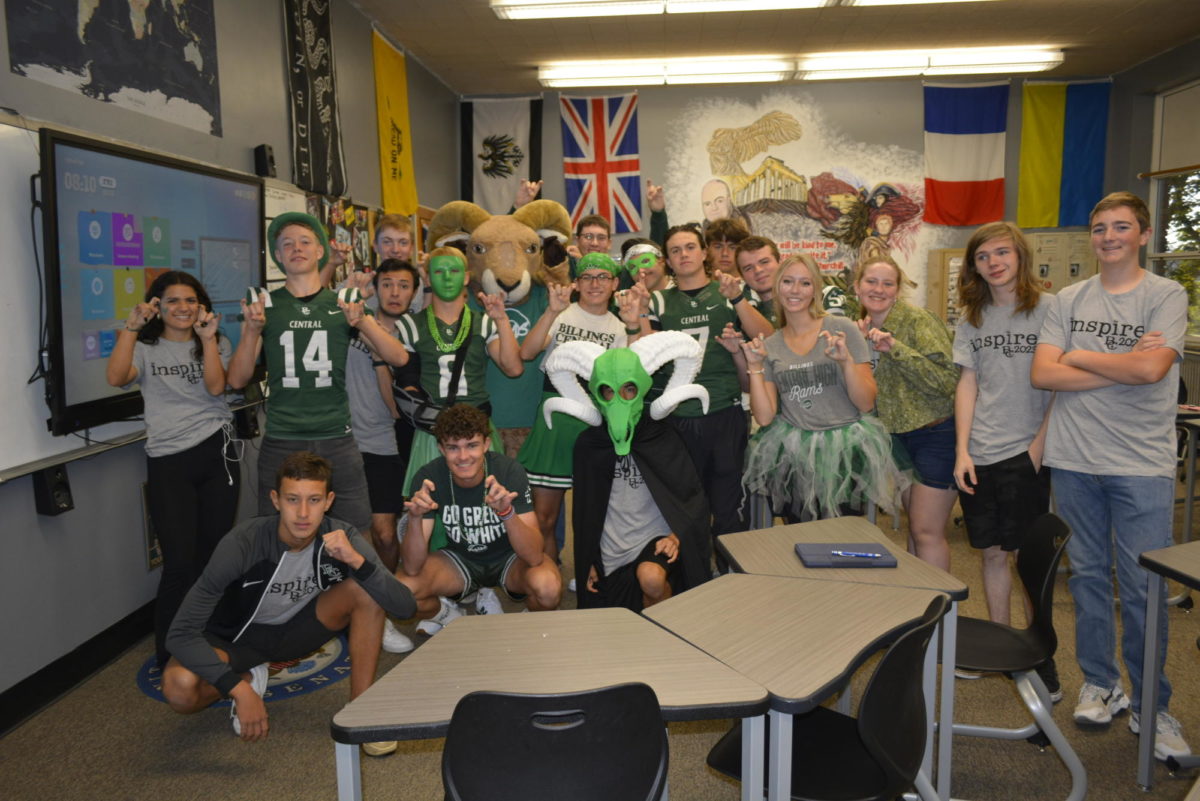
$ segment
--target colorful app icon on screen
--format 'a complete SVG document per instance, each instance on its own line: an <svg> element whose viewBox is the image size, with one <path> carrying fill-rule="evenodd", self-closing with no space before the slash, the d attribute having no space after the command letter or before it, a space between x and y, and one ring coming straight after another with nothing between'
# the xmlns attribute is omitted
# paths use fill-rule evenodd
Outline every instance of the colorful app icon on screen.
<svg viewBox="0 0 1200 801"><path fill-rule="evenodd" d="M116 330L108 329L99 331L100 347L100 358L108 358L111 354L115 346L117 334Z"/></svg>
<svg viewBox="0 0 1200 801"><path fill-rule="evenodd" d="M111 264L112 245L111 226L111 217L108 213L90 212L79 212L77 220L77 232L79 244L79 262L86 264Z"/></svg>
<svg viewBox="0 0 1200 801"><path fill-rule="evenodd" d="M114 319L114 292L112 271L100 269L80 269L81 316L83 320L100 319Z"/></svg>
<svg viewBox="0 0 1200 801"><path fill-rule="evenodd" d="M114 285L115 317L119 319L126 319L138 303L142 301L145 291L145 275L142 269L117 269L113 271Z"/></svg>
<svg viewBox="0 0 1200 801"><path fill-rule="evenodd" d="M142 221L144 264L148 266L167 267L171 265L170 220L165 218L149 217L144 217Z"/></svg>
<svg viewBox="0 0 1200 801"><path fill-rule="evenodd" d="M84 331L82 334L82 342L83 360L89 360L100 358L100 337L98 331Z"/></svg>
<svg viewBox="0 0 1200 801"><path fill-rule="evenodd" d="M136 230L134 215L113 212L112 218L113 252L112 264L119 266L139 266L143 264L143 234Z"/></svg>

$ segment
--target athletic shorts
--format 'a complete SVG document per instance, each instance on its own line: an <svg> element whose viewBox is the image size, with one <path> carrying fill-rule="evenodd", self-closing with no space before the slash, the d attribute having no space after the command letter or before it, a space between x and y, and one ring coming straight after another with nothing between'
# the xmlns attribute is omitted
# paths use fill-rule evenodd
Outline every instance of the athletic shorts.
<svg viewBox="0 0 1200 801"><path fill-rule="evenodd" d="M512 592L506 587L506 581L510 571L518 558L514 552L489 561L481 560L472 560L450 548L443 548L439 553L447 558L458 571L463 582L463 590L454 600L460 600L473 594L483 588L500 588L513 602L525 601L526 595Z"/></svg>
<svg viewBox="0 0 1200 801"><path fill-rule="evenodd" d="M1027 451L990 465L974 467L977 481L974 494L958 493L969 540L972 546L979 549L998 546L1005 551L1019 550L1024 536L1036 518L1049 510L1050 488L1050 468L1044 466L1036 473Z"/></svg>
<svg viewBox="0 0 1200 801"><path fill-rule="evenodd" d="M667 573L669 581L673 579L678 568L679 558L670 564L665 553L655 553L656 546L661 537L656 537L647 542L642 550L632 561L621 566L608 575L602 575L597 582L597 589L601 605L608 607L623 607L641 613L643 606L643 593L637 577L637 569L640 564L650 562L660 565ZM587 592L585 587L579 591Z"/></svg>
<svg viewBox="0 0 1200 801"><path fill-rule="evenodd" d="M372 514L390 514L399 515L404 513L404 493L403 480L407 461L397 454L385 455L363 452L362 456Z"/></svg>
<svg viewBox="0 0 1200 801"><path fill-rule="evenodd" d="M910 458L915 469L919 483L938 489L952 489L957 486L954 477L955 452L956 446L954 417L952 416L933 425L911 431L893 435L903 446Z"/></svg>
<svg viewBox="0 0 1200 801"><path fill-rule="evenodd" d="M246 672L257 665L267 662L279 662L302 657L315 651L339 633L325 627L316 615L317 595L292 618L284 623L271 625L250 624L235 642L228 641L207 630L204 635L209 644L228 653L230 669L238 673Z"/></svg>

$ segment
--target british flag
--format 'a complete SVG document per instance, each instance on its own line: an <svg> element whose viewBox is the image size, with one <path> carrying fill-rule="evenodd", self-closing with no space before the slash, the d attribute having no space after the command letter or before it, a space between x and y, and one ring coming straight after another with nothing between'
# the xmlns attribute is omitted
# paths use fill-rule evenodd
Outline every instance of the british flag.
<svg viewBox="0 0 1200 801"><path fill-rule="evenodd" d="M584 215L599 214L612 222L615 233L632 233L642 228L640 164L637 128L637 93L624 95L600 97L560 97L567 207L574 227Z"/></svg>

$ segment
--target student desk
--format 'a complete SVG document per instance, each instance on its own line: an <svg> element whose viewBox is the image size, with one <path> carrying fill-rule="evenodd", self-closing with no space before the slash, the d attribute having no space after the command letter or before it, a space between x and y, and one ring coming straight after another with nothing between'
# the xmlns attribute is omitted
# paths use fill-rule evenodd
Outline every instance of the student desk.
<svg viewBox="0 0 1200 801"><path fill-rule="evenodd" d="M950 799L954 689L954 656L956 651L957 603L968 596L968 586L950 574L917 558L898 547L876 526L861 517L840 517L831 519L775 527L720 536L717 544L735 570L750 573L869 585L919 588L945 593L954 601L942 624L942 680L941 685L936 787L939 798ZM895 555L898 563L897 568L806 568L795 553L794 544L814 542L862 543L873 548L883 548ZM936 666L931 648L926 669L925 693L932 713L936 679ZM933 725L930 725L924 771L931 779Z"/></svg>
<svg viewBox="0 0 1200 801"><path fill-rule="evenodd" d="M1139 557L1139 564L1149 571L1143 667L1143 686L1140 706L1142 713L1139 741L1137 783L1148 791L1153 784L1153 756L1155 732L1154 717L1146 717L1146 711L1153 710L1156 715L1158 699L1157 665L1159 661L1157 630L1165 582L1160 577L1173 579L1192 589L1200 589L1200 540L1170 547L1144 552Z"/></svg>
<svg viewBox="0 0 1200 801"><path fill-rule="evenodd" d="M852 674L892 633L919 619L937 593L929 590L891 586L805 580L767 575L726 574L647 609L643 614L770 691L771 753L768 770L768 800L783 801L791 796L792 715L807 712L844 687ZM761 776L746 772L755 753L761 766L763 748L761 718L754 727L743 724L743 797L762 798Z"/></svg>
<svg viewBox="0 0 1200 801"><path fill-rule="evenodd" d="M340 801L361 801L360 742L444 737L455 706L463 696L478 689L532 693L550 693L589 690L626 682L643 682L654 688L666 721L735 717L748 718L747 727L763 732L769 693L761 686L642 617L624 609L595 609L462 617L452 622L337 714L332 723ZM762 781L761 752L745 764ZM742 799L756 798L744 790Z"/></svg>

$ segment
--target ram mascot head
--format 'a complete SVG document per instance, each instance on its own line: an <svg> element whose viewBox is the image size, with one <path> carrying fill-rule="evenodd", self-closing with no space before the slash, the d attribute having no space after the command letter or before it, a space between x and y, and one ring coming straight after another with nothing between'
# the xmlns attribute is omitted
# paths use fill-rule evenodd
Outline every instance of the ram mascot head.
<svg viewBox="0 0 1200 801"><path fill-rule="evenodd" d="M526 204L511 215L490 215L486 210L468 201L454 201L441 207L430 222L429 241L435 246L449 245L457 247L466 254L470 281L473 289L490 294L503 294L509 306L517 305L528 298L533 284L565 284L569 282L567 257L565 245L570 236L570 219L565 208L556 202L543 199Z"/></svg>

